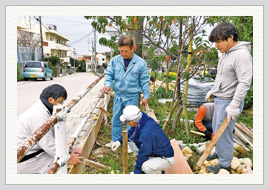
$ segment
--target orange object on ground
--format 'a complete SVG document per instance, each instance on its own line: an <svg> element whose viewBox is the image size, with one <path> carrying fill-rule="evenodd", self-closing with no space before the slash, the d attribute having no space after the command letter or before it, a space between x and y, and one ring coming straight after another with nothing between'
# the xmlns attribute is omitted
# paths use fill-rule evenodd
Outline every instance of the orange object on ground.
<svg viewBox="0 0 269 190"><path fill-rule="evenodd" d="M165 174L193 174L193 173L188 163L183 155L182 151L181 150L175 139L172 139L171 142L172 148L173 146L174 154L174 163L172 167L168 169L165 170Z"/></svg>

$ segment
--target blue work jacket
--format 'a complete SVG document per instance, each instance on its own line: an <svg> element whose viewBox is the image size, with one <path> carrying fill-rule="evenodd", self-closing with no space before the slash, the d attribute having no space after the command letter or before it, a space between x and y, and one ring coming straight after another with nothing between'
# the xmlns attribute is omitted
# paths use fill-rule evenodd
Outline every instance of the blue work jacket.
<svg viewBox="0 0 269 190"><path fill-rule="evenodd" d="M134 172L136 174L142 174L142 172L141 168L143 163L149 159L149 157L173 157L174 155L174 151L169 140L159 124L158 124L150 117L144 113L143 114L142 118L137 127L131 127L131 128L128 132L128 140L134 142L138 148L139 149L135 167ZM122 143L122 137L118 140Z"/></svg>
<svg viewBox="0 0 269 190"><path fill-rule="evenodd" d="M144 98L148 99L150 94L149 80L149 76L147 68L147 63L140 57L133 53L133 56L131 61L126 71L125 73L125 71L124 60L121 55L118 55L112 58L105 72L105 79L104 86L109 86L110 88L113 87L113 89L117 98L121 98L124 101L132 99L137 98L140 91L141 92L142 90Z"/></svg>

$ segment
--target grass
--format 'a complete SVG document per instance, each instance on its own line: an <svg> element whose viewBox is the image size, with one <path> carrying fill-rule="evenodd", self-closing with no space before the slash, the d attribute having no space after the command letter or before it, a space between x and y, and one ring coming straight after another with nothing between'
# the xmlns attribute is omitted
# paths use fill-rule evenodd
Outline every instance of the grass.
<svg viewBox="0 0 269 190"><path fill-rule="evenodd" d="M102 124L102 126L99 132L97 137L96 142L89 157L92 160L101 164L105 165L109 167L113 170L112 172L107 168L104 170L99 170L92 167L86 167L85 171L82 173L87 174L116 174L123 173L123 159L122 161L123 155L122 146L121 146L114 152L109 148L105 147L105 144L110 142L111 140L111 123L112 115L108 117L108 123L106 124ZM136 161L137 157L133 154L128 154L128 173L132 172L134 169L134 165ZM104 157L98 157L92 153L99 148L107 149L107 151L105 151ZM113 113L113 98L112 98L108 106L108 110L107 110L109 113Z"/></svg>

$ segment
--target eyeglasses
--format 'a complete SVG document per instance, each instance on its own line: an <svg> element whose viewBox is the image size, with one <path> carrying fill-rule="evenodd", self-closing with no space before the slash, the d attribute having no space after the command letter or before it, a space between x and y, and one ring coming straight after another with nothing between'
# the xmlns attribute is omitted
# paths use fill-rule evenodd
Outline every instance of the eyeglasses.
<svg viewBox="0 0 269 190"><path fill-rule="evenodd" d="M60 99L58 98L55 102L58 104L63 104L64 103L64 99Z"/></svg>

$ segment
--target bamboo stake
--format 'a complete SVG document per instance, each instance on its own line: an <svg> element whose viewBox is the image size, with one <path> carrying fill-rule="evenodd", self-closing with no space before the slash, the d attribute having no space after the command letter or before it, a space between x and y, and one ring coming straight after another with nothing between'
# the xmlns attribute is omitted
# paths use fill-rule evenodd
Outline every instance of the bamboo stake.
<svg viewBox="0 0 269 190"><path fill-rule="evenodd" d="M253 150L253 145L251 141L250 143L250 141L245 135L244 137L243 131L242 133L239 129L235 128L235 132L242 141L249 145L252 150Z"/></svg>
<svg viewBox="0 0 269 190"><path fill-rule="evenodd" d="M248 137L253 138L253 133L250 129L249 131L249 128L245 127L245 126L238 123L235 123L235 126L247 135Z"/></svg>
<svg viewBox="0 0 269 190"><path fill-rule="evenodd" d="M203 133L191 130L190 131L190 132L201 136L205 136L205 134Z"/></svg>
<svg viewBox="0 0 269 190"><path fill-rule="evenodd" d="M187 137L189 137L189 129L188 120L187 109L186 104L187 104L188 88L188 79L185 83L184 96L184 100L183 107L185 118L185 124ZM190 40L188 50L188 60L186 72L189 72L190 71L191 55L192 51L193 35L193 28L190 28L191 31L189 32L191 33L190 36Z"/></svg>
<svg viewBox="0 0 269 190"><path fill-rule="evenodd" d="M168 84L169 80L168 82L169 72L169 63L167 60L167 65L166 74L166 78L165 76L166 80L166 96L168 94L169 86L169 82Z"/></svg>
<svg viewBox="0 0 269 190"><path fill-rule="evenodd" d="M250 126L246 125L241 122L240 123L240 124L247 128L252 132L253 132L253 130Z"/></svg>
<svg viewBox="0 0 269 190"><path fill-rule="evenodd" d="M212 150L219 139L229 124L230 122L227 121L227 117L226 117L221 125L215 134L213 138L210 142L208 146L200 158L197 163L197 166L200 168L207 157L210 154L211 150Z"/></svg>
<svg viewBox="0 0 269 190"><path fill-rule="evenodd" d="M111 171L112 170L111 167L106 166L97 162L95 162L91 160L84 158L83 157L82 163L86 165L91 167L95 167L95 168L103 170L103 169L107 168ZM119 173L118 169L117 171L116 169L117 173Z"/></svg>
<svg viewBox="0 0 269 190"><path fill-rule="evenodd" d="M127 174L128 172L128 133L125 129L125 131L123 131L123 142L122 140L123 144L123 168L124 174Z"/></svg>

